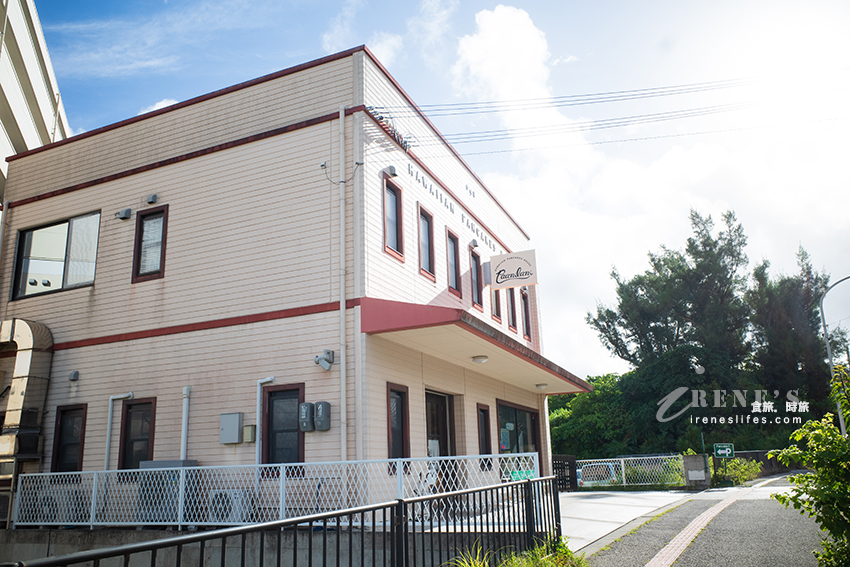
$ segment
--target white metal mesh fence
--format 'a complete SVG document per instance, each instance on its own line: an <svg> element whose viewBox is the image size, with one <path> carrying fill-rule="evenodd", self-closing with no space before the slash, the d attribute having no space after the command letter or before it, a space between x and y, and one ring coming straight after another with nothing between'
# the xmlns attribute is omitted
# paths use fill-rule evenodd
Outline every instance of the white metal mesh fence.
<svg viewBox="0 0 850 567"><path fill-rule="evenodd" d="M292 464L250 466L202 467L63 473L22 474L19 478L14 517L15 526L42 525L132 526L143 525L228 525L278 520L413 497L494 485L504 482L540 477L537 453L520 454Z"/></svg>
<svg viewBox="0 0 850 567"><path fill-rule="evenodd" d="M681 455L669 455L665 456L638 456L607 459L577 460L576 463L579 486L590 487L646 485L673 486L679 486L684 485L684 472L683 459Z"/></svg>

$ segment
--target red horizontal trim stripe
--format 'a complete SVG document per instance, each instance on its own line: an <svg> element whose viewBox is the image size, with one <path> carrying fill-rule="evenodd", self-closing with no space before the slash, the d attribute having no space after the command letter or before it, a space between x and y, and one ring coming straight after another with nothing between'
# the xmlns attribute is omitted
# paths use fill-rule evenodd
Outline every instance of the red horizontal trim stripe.
<svg viewBox="0 0 850 567"><path fill-rule="evenodd" d="M112 181L192 159L294 131L338 119L339 113L335 112L246 137L160 161L127 170L67 187L9 203L9 208L20 206ZM363 105L346 109L346 116L366 109Z"/></svg>
<svg viewBox="0 0 850 567"><path fill-rule="evenodd" d="M325 303L255 314L221 319L132 332L54 344L53 349L55 351L122 342L140 339L158 337L189 332L207 330L248 324L335 311L339 309L339 302ZM360 299L346 300L346 308L350 309L360 304Z"/></svg>
<svg viewBox="0 0 850 567"><path fill-rule="evenodd" d="M357 47L285 69L235 85L180 102L170 106L138 116L127 119L59 141L13 155L6 158L7 161L11 161L56 147L71 143L128 125L196 104L292 74L348 57L357 52L366 50L364 45Z"/></svg>

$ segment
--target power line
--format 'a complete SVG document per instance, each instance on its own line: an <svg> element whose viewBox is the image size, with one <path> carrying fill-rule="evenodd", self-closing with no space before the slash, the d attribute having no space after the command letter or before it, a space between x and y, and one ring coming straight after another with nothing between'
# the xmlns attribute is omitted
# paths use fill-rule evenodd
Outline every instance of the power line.
<svg viewBox="0 0 850 567"><path fill-rule="evenodd" d="M468 156L520 152L571 147L575 147L644 141L702 135L725 133L782 127L787 124L780 124L776 125L768 125L711 130L692 132L621 139L612 140L590 141L573 144L563 144L544 146L539 146L531 148L512 148L500 150L494 150L475 152L468 152L460 153L461 156ZM850 117L845 116L843 117L836 117L818 120L812 122L822 122L838 120L845 120Z"/></svg>
<svg viewBox="0 0 850 567"><path fill-rule="evenodd" d="M574 106L645 99L703 92L744 86L754 83L756 79L748 78L706 82L671 86L575 95L568 95L538 98L509 100L434 104L419 105L418 108L432 117L512 111ZM416 111L404 106L385 106L378 109L390 111L396 117L415 115Z"/></svg>
<svg viewBox="0 0 850 567"><path fill-rule="evenodd" d="M568 124L512 129L495 130L450 134L444 136L446 140L453 145L467 143L500 141L509 139L615 128L687 118L706 116L726 112L735 111L750 107L754 103L739 103L735 104L722 105L617 118L576 122ZM425 145L436 145L442 143L435 139Z"/></svg>

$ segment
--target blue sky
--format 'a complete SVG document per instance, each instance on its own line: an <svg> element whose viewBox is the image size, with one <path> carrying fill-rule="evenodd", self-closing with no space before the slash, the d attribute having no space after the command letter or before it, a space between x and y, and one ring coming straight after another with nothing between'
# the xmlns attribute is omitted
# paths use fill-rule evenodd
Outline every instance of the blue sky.
<svg viewBox="0 0 850 567"><path fill-rule="evenodd" d="M531 236L540 262L545 354L580 376L627 369L608 355L584 321L584 313L614 300L611 267L628 277L647 268L647 252L682 247L690 232L688 213L691 207L718 220L724 211L734 209L749 235L750 266L769 258L773 274L794 273L797 246L806 247L816 268L831 273L834 280L850 274L850 182L847 97L850 86L850 3L843 1L735 1L569 2L533 1L509 4L476 1L422 0L404 3L380 1L154 0L95 1L35 0L70 123L75 132L91 130L169 102L180 101L360 44L366 43L419 105L534 99L702 84L695 92L583 105L518 110L514 104L499 112L433 117L444 135L530 127L529 136L505 135L498 141L456 144L459 151ZM850 325L850 285L830 292L826 306L828 322ZM659 120L664 112L687 112L691 117ZM620 119L620 128L599 128L605 120ZM561 127L543 136L541 127Z"/></svg>

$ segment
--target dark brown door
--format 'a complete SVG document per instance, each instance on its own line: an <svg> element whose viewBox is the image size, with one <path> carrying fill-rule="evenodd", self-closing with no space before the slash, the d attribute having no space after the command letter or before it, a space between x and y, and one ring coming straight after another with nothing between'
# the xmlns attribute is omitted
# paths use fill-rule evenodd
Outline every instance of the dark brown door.
<svg viewBox="0 0 850 567"><path fill-rule="evenodd" d="M449 407L449 397L445 395L430 392L426 392L426 417L427 439L427 455L431 457L451 456L450 430Z"/></svg>

